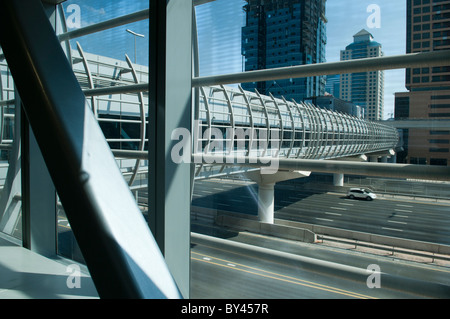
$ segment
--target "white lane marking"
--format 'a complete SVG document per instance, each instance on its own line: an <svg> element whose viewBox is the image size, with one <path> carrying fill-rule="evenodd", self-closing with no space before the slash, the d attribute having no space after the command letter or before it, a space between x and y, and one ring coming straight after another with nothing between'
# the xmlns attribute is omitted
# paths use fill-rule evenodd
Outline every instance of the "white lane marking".
<svg viewBox="0 0 450 319"><path fill-rule="evenodd" d="M340 205L353 206L354 206L354 204L348 203L337 203Z"/></svg>
<svg viewBox="0 0 450 319"><path fill-rule="evenodd" d="M329 212L325 212L325 214L329 215L342 216L342 214Z"/></svg>
<svg viewBox="0 0 450 319"><path fill-rule="evenodd" d="M395 231L402 232L403 232L403 230L391 228L386 227L382 227L382 229Z"/></svg>
<svg viewBox="0 0 450 319"><path fill-rule="evenodd" d="M412 213L412 211L410 210L399 209L395 209L395 211L401 212Z"/></svg>
<svg viewBox="0 0 450 319"><path fill-rule="evenodd" d="M330 219L320 218L316 217L315 219L322 220L323 221L327 221L331 222L335 221Z"/></svg>
<svg viewBox="0 0 450 319"><path fill-rule="evenodd" d="M392 223L403 224L408 224L405 222L395 221L389 220L388 222Z"/></svg>
<svg viewBox="0 0 450 319"><path fill-rule="evenodd" d="M347 208L337 207L330 207L331 209L342 210L347 210Z"/></svg>

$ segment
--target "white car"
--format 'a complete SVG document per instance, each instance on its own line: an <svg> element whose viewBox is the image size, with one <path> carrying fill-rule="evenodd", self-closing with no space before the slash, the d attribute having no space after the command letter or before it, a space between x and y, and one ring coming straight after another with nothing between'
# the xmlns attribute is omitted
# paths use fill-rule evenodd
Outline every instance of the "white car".
<svg viewBox="0 0 450 319"><path fill-rule="evenodd" d="M371 190L367 189L359 188L352 188L348 191L347 196L347 197L351 199L358 198L369 200L372 200L376 198L376 194L374 194Z"/></svg>

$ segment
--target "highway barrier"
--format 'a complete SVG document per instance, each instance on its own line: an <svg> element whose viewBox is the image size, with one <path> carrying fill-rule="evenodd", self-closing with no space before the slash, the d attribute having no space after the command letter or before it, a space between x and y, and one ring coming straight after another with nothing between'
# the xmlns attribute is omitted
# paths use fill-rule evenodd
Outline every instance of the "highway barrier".
<svg viewBox="0 0 450 319"><path fill-rule="evenodd" d="M215 221L217 225L222 226L231 227L238 230L247 231L280 238L294 240L307 243L316 243L321 236L329 236L343 239L363 242L367 244L382 245L394 248L399 248L411 250L408 254L422 256L420 252L424 252L439 255L445 255L443 259L447 260L450 255L450 246L442 244L419 241L387 236L355 231L291 221L279 219L275 219L274 224L268 224L259 222L256 216L246 215L220 210L192 206L192 212L201 212L214 213L216 216ZM439 256L428 256L431 258L439 258Z"/></svg>

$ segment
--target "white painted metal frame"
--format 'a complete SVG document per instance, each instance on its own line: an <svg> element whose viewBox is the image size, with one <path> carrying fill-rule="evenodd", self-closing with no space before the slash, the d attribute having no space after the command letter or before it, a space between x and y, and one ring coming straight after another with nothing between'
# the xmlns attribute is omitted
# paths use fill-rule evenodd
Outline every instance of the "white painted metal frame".
<svg viewBox="0 0 450 319"><path fill-rule="evenodd" d="M91 100L91 107L96 118L100 122L129 123L139 125L139 138L135 139L127 138L107 139L108 142L134 142L139 143L137 151L144 151L147 140L146 135L146 128L148 124L147 118L148 110L148 105L142 91L137 91L126 95L134 95L138 97L136 102L122 94L117 98L102 96L102 94L94 94L90 96ZM79 69L75 69L79 80L82 84L85 76L87 78L88 88L95 91L96 85L127 85L134 82L137 85L141 84L141 79L147 75L138 74L139 72L126 54L125 56L126 66L116 65L109 65L99 61L89 60L87 56L82 49L81 45L77 41L77 47L80 57L73 57L73 64L75 65L79 62L83 63L84 73L79 73ZM101 102L111 103L119 103L121 111L123 106L134 108L133 105L137 107L139 111L132 111L137 120L131 119L112 119L101 117ZM140 170L141 164L141 160L137 157L134 167L131 172L124 172L124 176L128 178L128 183L131 187L139 174L146 174L147 170ZM131 78L125 79L121 77L127 73L131 73ZM91 67L95 68L96 72L91 72ZM100 70L105 70L110 69L110 73ZM123 112L130 113L129 109Z"/></svg>
<svg viewBox="0 0 450 319"><path fill-rule="evenodd" d="M300 158L309 159L328 159L359 155L373 152L388 151L395 148L398 142L398 131L392 127L368 121L348 115L318 108L310 104L291 102L271 96L264 96L257 92L253 93L222 86L214 87L201 87L199 120L211 131L227 128L233 130L242 129L242 123L236 124L236 115L242 108L243 101L247 104L245 108L248 112L248 120L244 128L254 132L255 123L264 123L265 128L269 133L278 132L277 140L271 140L271 134L266 134L262 149L258 150L259 156L266 157ZM207 145L198 151L205 154L212 154L208 146L218 142L233 146L235 141L234 136L228 136L219 141L214 134L208 134L202 138L202 145ZM297 132L302 132L302 146L298 152L293 152ZM233 147L223 150L222 154L240 156ZM295 123L293 112L297 111L301 120ZM249 144L245 154L254 154ZM285 132L289 132L290 140L286 140ZM245 97L237 102L236 96ZM260 141L260 134L250 134L256 136ZM269 149L273 145L277 146L273 149ZM306 152L302 153L304 147Z"/></svg>

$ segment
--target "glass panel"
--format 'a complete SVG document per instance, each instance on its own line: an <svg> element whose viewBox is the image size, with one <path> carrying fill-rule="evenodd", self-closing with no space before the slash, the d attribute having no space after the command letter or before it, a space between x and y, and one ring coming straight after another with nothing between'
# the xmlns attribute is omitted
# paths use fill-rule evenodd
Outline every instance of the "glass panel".
<svg viewBox="0 0 450 319"><path fill-rule="evenodd" d="M83 90L97 89L148 83L149 43L148 39L149 29L148 16L136 22L128 23L118 26L110 26L104 30L69 40L70 53L69 57L72 63L75 74ZM109 144L113 151L121 150L146 151L148 143L148 136L146 128L148 113L148 91L135 93L116 93L112 92L87 94L87 101L95 114ZM62 21L68 32L75 31L139 12L149 8L149 1L95 1L69 0L62 3L62 10L64 14ZM148 164L146 160L138 160L134 157L117 157L117 163L137 200L143 214L147 216L147 188ZM62 208L59 204L58 215L58 254L83 262L83 259Z"/></svg>
<svg viewBox="0 0 450 319"><path fill-rule="evenodd" d="M450 178L395 178L386 172L377 175L374 168L396 163L447 166L450 158L448 132L450 86L448 67L416 65L410 69L357 71L339 74L200 87L199 104L195 105L199 135L198 153L259 156L275 162L274 155L280 158L321 160L330 159L373 163L364 175L281 169L274 174L261 174L258 168L216 162L196 167L192 201L191 298L371 298L448 297L450 255L449 216ZM369 2L308 0L304 1L218 0L196 6L200 77L300 65L384 57L431 50L449 49L445 36L448 32L448 16L433 11L433 1L409 1L393 4L388 1ZM229 149L224 141L233 135L234 130L247 130L245 147ZM431 119L448 120L441 125L435 122L420 130L409 122L401 129L398 120ZM445 286L445 292L430 291L423 295L424 287ZM447 11L450 1L438 1ZM439 17L439 24L423 24ZM393 285L392 278L402 283Z"/></svg>
<svg viewBox="0 0 450 319"><path fill-rule="evenodd" d="M1 48L0 49L0 187L1 191L0 202L0 231L21 240L22 238L22 221L21 183L20 144L20 127L16 126L15 88L13 80Z"/></svg>

